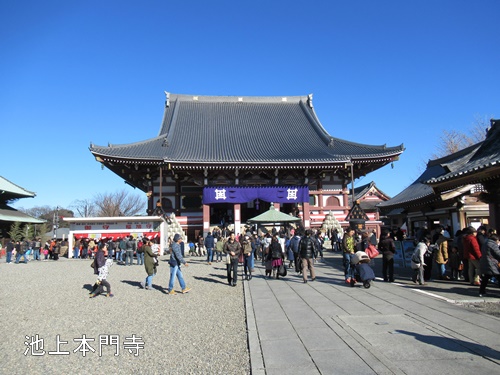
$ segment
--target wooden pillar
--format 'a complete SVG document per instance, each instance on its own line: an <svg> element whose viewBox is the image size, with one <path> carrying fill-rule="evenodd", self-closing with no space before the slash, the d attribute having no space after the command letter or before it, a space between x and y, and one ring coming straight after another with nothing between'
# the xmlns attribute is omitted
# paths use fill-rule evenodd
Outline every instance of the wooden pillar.
<svg viewBox="0 0 500 375"><path fill-rule="evenodd" d="M234 231L236 235L240 233L241 229L241 204L237 203L235 204L234 205Z"/></svg>
<svg viewBox="0 0 500 375"><path fill-rule="evenodd" d="M303 214L304 226L306 228L310 228L310 206L309 202L303 202L302 206L303 210Z"/></svg>
<svg viewBox="0 0 500 375"><path fill-rule="evenodd" d="M485 181L482 183L487 192L481 194L481 200L489 205L489 219L488 226L499 231L500 229L500 179L498 178L489 181Z"/></svg>
<svg viewBox="0 0 500 375"><path fill-rule="evenodd" d="M203 204L203 236L206 236L210 230L210 205Z"/></svg>
<svg viewBox="0 0 500 375"><path fill-rule="evenodd" d="M180 182L178 178L176 178L175 183L175 212L176 216L181 216L181 186Z"/></svg>

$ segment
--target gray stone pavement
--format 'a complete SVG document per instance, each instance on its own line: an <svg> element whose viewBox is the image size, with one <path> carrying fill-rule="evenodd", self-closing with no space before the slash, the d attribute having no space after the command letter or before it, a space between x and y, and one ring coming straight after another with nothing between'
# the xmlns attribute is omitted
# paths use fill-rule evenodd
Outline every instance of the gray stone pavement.
<svg viewBox="0 0 500 375"><path fill-rule="evenodd" d="M450 373L454 374L493 373L500 371L500 319L480 312L468 310L460 306L460 302L484 301L477 295L477 289L462 282L432 282L425 286L417 286L409 280L409 269L396 269L396 283L373 282L371 288L367 289L357 285L352 288L344 282L340 254L326 253L324 263L316 263L317 280L306 284L292 271L283 279L277 280L264 278L264 268L257 262L255 275L252 280L244 282L244 292L252 375L269 374L434 374ZM491 287L492 296L488 300L499 301L500 292ZM376 269L382 268L377 259Z"/></svg>

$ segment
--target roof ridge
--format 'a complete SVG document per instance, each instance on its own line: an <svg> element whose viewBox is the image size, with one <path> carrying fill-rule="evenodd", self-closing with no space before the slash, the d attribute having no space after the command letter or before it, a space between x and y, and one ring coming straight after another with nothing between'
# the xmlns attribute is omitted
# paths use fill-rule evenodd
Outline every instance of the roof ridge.
<svg viewBox="0 0 500 375"><path fill-rule="evenodd" d="M258 96L232 95L213 95L181 94L177 94L169 93L169 100L172 101L178 100L185 101L214 102L267 102L271 103L282 102L298 102L302 100L306 100L310 97L307 95L300 95L298 96L294 95Z"/></svg>

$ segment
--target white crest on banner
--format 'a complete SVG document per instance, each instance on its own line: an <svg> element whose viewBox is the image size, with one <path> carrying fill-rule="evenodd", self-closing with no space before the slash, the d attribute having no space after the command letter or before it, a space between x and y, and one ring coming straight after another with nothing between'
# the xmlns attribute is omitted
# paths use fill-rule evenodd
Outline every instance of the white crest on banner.
<svg viewBox="0 0 500 375"><path fill-rule="evenodd" d="M288 197L287 195L287 200L297 200L297 195L298 189L296 188L294 189L287 189Z"/></svg>
<svg viewBox="0 0 500 375"><path fill-rule="evenodd" d="M226 194L225 196L226 190L224 189L220 189L222 190L216 189L215 190L215 198L216 200L223 199L221 200L226 200Z"/></svg>

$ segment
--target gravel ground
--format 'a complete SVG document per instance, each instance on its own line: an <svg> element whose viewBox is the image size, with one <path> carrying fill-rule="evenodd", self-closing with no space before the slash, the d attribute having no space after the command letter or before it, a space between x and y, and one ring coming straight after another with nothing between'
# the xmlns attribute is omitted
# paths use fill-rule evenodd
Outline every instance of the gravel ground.
<svg viewBox="0 0 500 375"><path fill-rule="evenodd" d="M146 374L250 374L242 281L235 289L226 284L225 263L204 264L201 258L187 258L191 266L183 268L184 279L192 291L187 294L167 295L165 289L168 283L169 267L165 255L153 280L154 290L148 291L138 287L146 274L143 266L121 266L114 263L108 278L115 297L109 298L102 296L90 299L88 293L96 278L87 260L32 261L27 264L6 264L3 258L0 264L0 281L4 287L0 293L0 312L3 321L0 344L1 374L85 374L89 373ZM134 335L144 342L144 349L139 349L137 357L123 346ZM84 337L96 339L88 344L96 350L85 355L76 350L80 343L74 340ZM36 334L43 344L44 355L32 356L32 349L38 349L25 343L34 341ZM57 337L61 341L59 351L70 351L69 355L47 354L57 350ZM119 340L119 354L115 356L116 346L106 344L104 340ZM181 291L177 280L174 288ZM99 357L99 345L103 351Z"/></svg>
<svg viewBox="0 0 500 375"><path fill-rule="evenodd" d="M495 316L500 318L500 302L477 302L475 303L467 303L461 304L463 307L469 310L475 311L479 311L490 315Z"/></svg>

